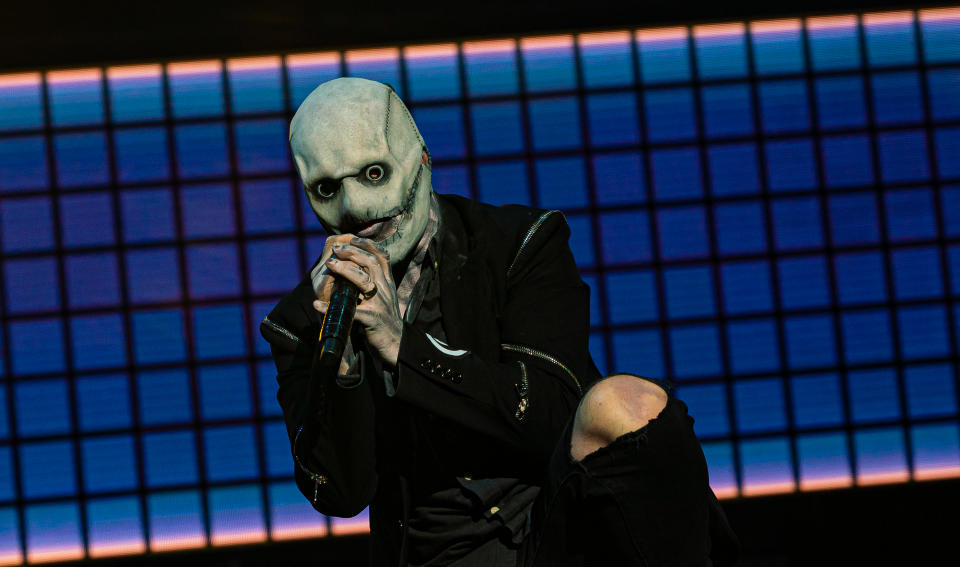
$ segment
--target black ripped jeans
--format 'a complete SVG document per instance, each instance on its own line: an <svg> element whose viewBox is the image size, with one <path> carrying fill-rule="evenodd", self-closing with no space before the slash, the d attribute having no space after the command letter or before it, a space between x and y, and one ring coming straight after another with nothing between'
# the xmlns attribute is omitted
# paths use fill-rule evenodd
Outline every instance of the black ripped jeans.
<svg viewBox="0 0 960 567"><path fill-rule="evenodd" d="M578 462L569 455L574 419L569 421L550 461L547 483L534 505L531 533L524 542L517 560L520 567L641 566L719 566L735 564L739 545L709 485L705 459L683 402L671 396L661 414L642 428L621 437Z"/></svg>

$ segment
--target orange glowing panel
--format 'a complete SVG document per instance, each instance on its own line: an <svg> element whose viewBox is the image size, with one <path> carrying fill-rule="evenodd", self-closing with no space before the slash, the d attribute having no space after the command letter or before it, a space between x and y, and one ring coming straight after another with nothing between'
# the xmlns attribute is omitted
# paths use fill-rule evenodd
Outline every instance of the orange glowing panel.
<svg viewBox="0 0 960 567"><path fill-rule="evenodd" d="M863 23L869 26L878 25L911 23L913 20L913 11L897 11L895 12L886 12L863 14Z"/></svg>
<svg viewBox="0 0 960 567"><path fill-rule="evenodd" d="M167 73L170 75L187 75L204 74L219 73L221 70L221 61L217 60L204 60L200 61L195 61L171 63L167 65Z"/></svg>
<svg viewBox="0 0 960 567"><path fill-rule="evenodd" d="M337 65L340 61L340 54L337 52L320 52L316 53L294 54L285 56L287 67L302 67L328 65Z"/></svg>
<svg viewBox="0 0 960 567"><path fill-rule="evenodd" d="M783 19L755 21L750 23L750 30L752 34L776 33L783 32L792 32L799 31L801 27L801 21L797 18L791 18L789 19Z"/></svg>
<svg viewBox="0 0 960 567"><path fill-rule="evenodd" d="M636 30L636 40L642 43L649 42L677 40L685 40L689 31L684 27L670 27L668 28L660 28L640 30Z"/></svg>
<svg viewBox="0 0 960 567"><path fill-rule="evenodd" d="M0 88L11 87L36 86L40 84L41 78L40 73L32 72L30 73L23 73L0 75Z"/></svg>
<svg viewBox="0 0 960 567"><path fill-rule="evenodd" d="M919 19L924 22L948 20L960 20L960 7L953 7L951 8L944 8L924 9L919 11Z"/></svg>
<svg viewBox="0 0 960 567"><path fill-rule="evenodd" d="M369 533L369 521L367 517L359 517L361 518L346 519L336 518L332 523L331 534L335 536L344 535Z"/></svg>
<svg viewBox="0 0 960 567"><path fill-rule="evenodd" d="M714 493L718 499L729 499L738 497L739 493L737 487L730 485L732 486L716 487L717 486L711 487Z"/></svg>
<svg viewBox="0 0 960 567"><path fill-rule="evenodd" d="M783 481L785 482L761 483L753 483L743 488L743 496L756 496L794 492L796 488L794 481Z"/></svg>
<svg viewBox="0 0 960 567"><path fill-rule="evenodd" d="M113 542L106 544L90 544L89 556L93 558L117 556L140 554L146 552L146 544L141 540L132 540L124 542Z"/></svg>
<svg viewBox="0 0 960 567"><path fill-rule="evenodd" d="M572 47L573 43L573 35L554 35L552 36L544 36L521 38L521 48L525 51L555 49Z"/></svg>
<svg viewBox="0 0 960 567"><path fill-rule="evenodd" d="M812 30L836 28L842 28L853 27L857 25L857 20L856 16L850 15L839 15L837 16L829 16L806 18L805 22L807 29Z"/></svg>
<svg viewBox="0 0 960 567"><path fill-rule="evenodd" d="M914 480L920 481L935 480L960 477L960 466L953 465L955 466L933 467L915 470L913 476Z"/></svg>
<svg viewBox="0 0 960 567"><path fill-rule="evenodd" d="M859 486L866 486L905 482L909 479L909 472L905 471L895 471L880 473L874 473L858 475L856 483Z"/></svg>
<svg viewBox="0 0 960 567"><path fill-rule="evenodd" d="M47 82L53 84L73 83L99 81L102 75L100 69L96 68L79 69L54 71L47 72Z"/></svg>
<svg viewBox="0 0 960 567"><path fill-rule="evenodd" d="M83 559L83 551L81 547L73 547L75 548L29 550L27 554L27 559L29 563L49 563Z"/></svg>
<svg viewBox="0 0 960 567"><path fill-rule="evenodd" d="M708 24L694 26L694 37L699 38L725 36L742 35L745 31L745 25L741 22L736 22L732 23Z"/></svg>
<svg viewBox="0 0 960 567"><path fill-rule="evenodd" d="M239 531L233 531L227 530L216 532L211 536L211 541L212 545L219 546L244 544L265 542L267 538L265 530L261 528Z"/></svg>
<svg viewBox="0 0 960 567"><path fill-rule="evenodd" d="M629 42L630 38L630 32L625 30L620 31L612 31L591 33L587 33L578 35L577 40L579 45L588 47L591 46L620 45Z"/></svg>
<svg viewBox="0 0 960 567"><path fill-rule="evenodd" d="M153 78L159 77L162 71L160 64L150 64L148 65L137 65L110 67L107 70L107 75L110 80Z"/></svg>
<svg viewBox="0 0 960 567"><path fill-rule="evenodd" d="M346 59L348 63L357 63L396 60L399 54L399 49L390 47L392 48L380 48L374 49L352 50L346 52Z"/></svg>
<svg viewBox="0 0 960 567"><path fill-rule="evenodd" d="M490 53L501 53L514 51L516 48L516 42L512 39L496 39L498 40L475 41L464 42L462 46L463 52L470 55Z"/></svg>
<svg viewBox="0 0 960 567"><path fill-rule="evenodd" d="M444 44L423 45L415 46L410 46L403 49L404 59L430 58L445 57L455 57L457 53L456 44L450 43Z"/></svg>
<svg viewBox="0 0 960 567"><path fill-rule="evenodd" d="M267 69L274 69L279 68L281 61L280 56L266 56L262 57L257 57L235 58L227 60L227 69L232 72L239 71L253 71Z"/></svg>
<svg viewBox="0 0 960 567"><path fill-rule="evenodd" d="M12 553L0 554L0 566L19 565L24 561L20 552L18 551Z"/></svg>
<svg viewBox="0 0 960 567"><path fill-rule="evenodd" d="M151 539L150 546L150 550L156 552L174 551L179 550L200 548L206 546L206 538L201 535L177 538Z"/></svg>
<svg viewBox="0 0 960 567"><path fill-rule="evenodd" d="M324 521L313 525L306 524L297 526L273 527L271 535L271 539L275 541L284 541L289 540L322 537L327 536L327 529Z"/></svg>
<svg viewBox="0 0 960 567"><path fill-rule="evenodd" d="M848 475L843 476L810 478L801 479L800 484L801 491L813 491L828 490L851 487L853 483L852 478Z"/></svg>

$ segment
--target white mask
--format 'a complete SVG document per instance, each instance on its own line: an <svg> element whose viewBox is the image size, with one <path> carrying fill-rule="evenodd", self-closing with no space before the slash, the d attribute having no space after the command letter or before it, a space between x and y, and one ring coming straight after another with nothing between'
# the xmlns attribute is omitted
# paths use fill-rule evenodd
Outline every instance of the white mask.
<svg viewBox="0 0 960 567"><path fill-rule="evenodd" d="M290 138L292 154L311 206L328 234L352 233L378 242L390 255L391 264L401 261L418 242L427 224L432 190L429 153L408 110L391 88L381 83L359 78L339 78L321 84L304 100L291 121Z"/></svg>

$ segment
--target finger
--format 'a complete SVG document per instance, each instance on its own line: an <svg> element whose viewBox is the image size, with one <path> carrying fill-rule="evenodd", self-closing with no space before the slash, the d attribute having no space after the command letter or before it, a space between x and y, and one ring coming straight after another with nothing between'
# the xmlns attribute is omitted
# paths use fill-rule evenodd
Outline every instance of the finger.
<svg viewBox="0 0 960 567"><path fill-rule="evenodd" d="M335 246L333 249L334 254L337 258L352 261L363 267L371 276L375 276L379 272L383 272L382 267L376 256L369 252L351 245L344 246Z"/></svg>
<svg viewBox="0 0 960 567"><path fill-rule="evenodd" d="M336 258L332 258L327 261L327 265L331 272L346 279L355 285L361 290L369 290L372 281L372 276L362 269L360 265L348 260L340 260Z"/></svg>
<svg viewBox="0 0 960 567"><path fill-rule="evenodd" d="M391 276L390 263L390 253L374 241L368 239L356 237L350 241L352 245L365 250L371 253L377 258L378 262L386 275L389 277Z"/></svg>
<svg viewBox="0 0 960 567"><path fill-rule="evenodd" d="M328 301L320 300L313 300L313 306L315 310L324 315L329 305Z"/></svg>
<svg viewBox="0 0 960 567"><path fill-rule="evenodd" d="M319 297L322 289L329 286L330 281L324 282L323 277L328 275L328 270L326 266L326 261L332 256L334 247L338 245L344 245L350 242L355 236L351 234L344 234L340 235L331 235L326 239L323 250L317 262L312 268L310 273L313 286L315 292Z"/></svg>

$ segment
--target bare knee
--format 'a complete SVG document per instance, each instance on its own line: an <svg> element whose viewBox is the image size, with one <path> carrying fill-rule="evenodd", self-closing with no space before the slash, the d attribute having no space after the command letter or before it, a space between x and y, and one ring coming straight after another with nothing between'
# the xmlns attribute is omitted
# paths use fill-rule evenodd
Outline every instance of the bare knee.
<svg viewBox="0 0 960 567"><path fill-rule="evenodd" d="M664 390L652 382L635 376L619 374L605 378L591 387L581 401L576 413L571 440L571 456L577 460L581 460L587 455L609 444L622 435L642 428L651 420L658 416L667 404L667 395Z"/></svg>

